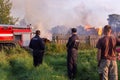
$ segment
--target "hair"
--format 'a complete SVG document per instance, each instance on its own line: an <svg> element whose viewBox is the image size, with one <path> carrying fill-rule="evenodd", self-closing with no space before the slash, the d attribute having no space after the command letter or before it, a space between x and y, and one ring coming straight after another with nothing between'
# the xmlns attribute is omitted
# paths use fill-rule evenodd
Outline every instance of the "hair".
<svg viewBox="0 0 120 80"><path fill-rule="evenodd" d="M77 29L75 28L73 28L71 29L72 33L78 32L77 31Z"/></svg>
<svg viewBox="0 0 120 80"><path fill-rule="evenodd" d="M111 26L109 25L105 25L103 29L103 32L106 33L110 32L111 30Z"/></svg>
<svg viewBox="0 0 120 80"><path fill-rule="evenodd" d="M40 30L36 30L35 34L38 35L40 35Z"/></svg>

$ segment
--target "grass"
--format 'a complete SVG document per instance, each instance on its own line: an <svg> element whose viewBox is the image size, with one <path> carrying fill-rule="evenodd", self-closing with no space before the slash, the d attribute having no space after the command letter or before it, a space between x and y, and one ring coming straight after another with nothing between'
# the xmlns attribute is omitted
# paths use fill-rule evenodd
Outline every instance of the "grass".
<svg viewBox="0 0 120 80"><path fill-rule="evenodd" d="M66 59L67 55L66 51L61 49L60 53L59 51L58 53L57 50L49 52L49 55L46 51L46 54L44 56L43 64L36 68L33 66L32 55L27 51L19 47L11 49L8 49L2 50L0 53L0 80L68 80L67 73ZM76 80L98 80L97 66L96 57L96 50L94 49L90 49L92 50L81 50L79 51L78 60L78 70ZM118 65L120 66L120 64L118 61Z"/></svg>

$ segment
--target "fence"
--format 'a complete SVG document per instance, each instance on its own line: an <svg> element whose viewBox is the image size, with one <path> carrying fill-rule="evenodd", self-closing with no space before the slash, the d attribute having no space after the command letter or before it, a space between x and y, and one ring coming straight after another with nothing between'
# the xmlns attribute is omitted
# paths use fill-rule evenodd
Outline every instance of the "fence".
<svg viewBox="0 0 120 80"><path fill-rule="evenodd" d="M95 35L89 35L91 36L83 35L79 35L80 44L81 43L86 43L93 47L95 47L97 42L100 37L101 36ZM65 35L61 34L57 35L59 34L55 35L53 35L53 41L58 44L66 44L70 35Z"/></svg>

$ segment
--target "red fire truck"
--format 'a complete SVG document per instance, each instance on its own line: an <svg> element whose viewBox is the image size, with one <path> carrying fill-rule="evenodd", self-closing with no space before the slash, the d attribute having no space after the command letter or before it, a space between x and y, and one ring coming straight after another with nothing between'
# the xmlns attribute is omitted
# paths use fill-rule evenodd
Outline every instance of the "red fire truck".
<svg viewBox="0 0 120 80"><path fill-rule="evenodd" d="M9 25L0 25L0 45L15 45L17 42L20 46L27 47L29 44L30 40L32 36L31 37L32 33L30 26L24 26L26 27L21 26Z"/></svg>

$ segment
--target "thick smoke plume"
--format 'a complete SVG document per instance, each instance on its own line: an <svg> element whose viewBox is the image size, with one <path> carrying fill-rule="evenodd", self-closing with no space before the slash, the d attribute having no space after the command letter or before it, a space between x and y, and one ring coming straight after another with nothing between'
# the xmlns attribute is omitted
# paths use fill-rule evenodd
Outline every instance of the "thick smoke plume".
<svg viewBox="0 0 120 80"><path fill-rule="evenodd" d="M51 29L56 26L59 25L63 25L67 27L75 27L81 25L90 25L95 27L96 26L98 27L105 24L107 20L107 17L108 16L103 16L103 14L107 14L111 8L107 9L109 8L104 7L104 5L100 5L99 1L97 0L93 0L93 2L90 2L89 0L56 0L11 0L13 3L12 14L18 16L19 16L26 19L27 24L33 24L31 25L35 28L32 29L40 29L44 36L47 35L44 33L48 33L49 34ZM92 3L92 8L91 6ZM106 17L106 18L102 18L105 17ZM95 1L95 4L94 2Z"/></svg>

